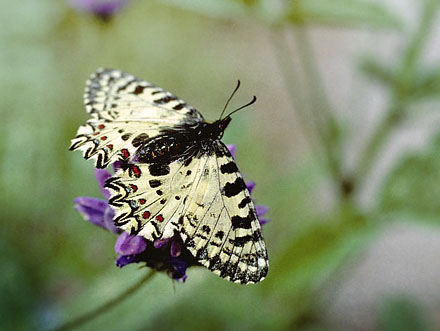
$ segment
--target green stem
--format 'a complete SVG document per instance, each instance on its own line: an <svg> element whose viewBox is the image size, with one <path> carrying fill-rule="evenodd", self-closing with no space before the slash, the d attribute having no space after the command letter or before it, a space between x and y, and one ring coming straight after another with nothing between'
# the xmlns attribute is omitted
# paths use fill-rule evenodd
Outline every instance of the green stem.
<svg viewBox="0 0 440 331"><path fill-rule="evenodd" d="M373 167L379 153L390 134L403 117L410 101L410 96L414 77L417 70L418 61L423 50L429 33L432 28L439 4L438 0L428 0L425 4L421 13L420 22L405 51L403 59L397 75L393 81L391 103L382 121L376 128L366 146L355 173L357 182L356 187L362 185L369 173Z"/></svg>
<svg viewBox="0 0 440 331"><path fill-rule="evenodd" d="M320 74L318 64L316 58L310 39L308 30L305 25L296 25L293 29L294 42L297 45L299 58L302 63L302 66L305 73L304 79L308 80L309 89L308 90L308 99L310 100L310 104L315 116L322 122L332 117L330 110L330 103L323 85L323 80Z"/></svg>
<svg viewBox="0 0 440 331"><path fill-rule="evenodd" d="M389 136L390 133L395 127L401 119L404 109L404 105L392 102L393 105L389 108L384 119L379 124L375 129L374 133L371 137L366 148L363 153L356 172L357 184L361 184L366 177L373 166L376 159L378 153Z"/></svg>
<svg viewBox="0 0 440 331"><path fill-rule="evenodd" d="M439 5L439 0L426 0L425 5L422 11L420 20L420 24L413 36L411 40L405 53L405 56L403 60L402 67L400 75L406 81L412 79L419 60L430 31L432 28L434 21Z"/></svg>
<svg viewBox="0 0 440 331"><path fill-rule="evenodd" d="M70 330L74 328L78 327L94 319L103 313L111 309L133 294L146 283L150 280L155 273L155 270L151 270L146 274L136 283L123 292L119 295L109 301L98 307L60 326L55 329L57 331L66 330Z"/></svg>
<svg viewBox="0 0 440 331"><path fill-rule="evenodd" d="M300 121L304 128L303 133L306 137L306 141L310 142L313 138L306 133L313 133L316 129L310 121L308 117L307 111L304 105L304 99L301 90L301 86L298 79L299 73L293 62L290 58L287 42L284 38L284 32L283 27L278 27L273 29L269 39L272 44L276 60L283 83L286 89L289 100L293 111L297 113Z"/></svg>
<svg viewBox="0 0 440 331"><path fill-rule="evenodd" d="M314 51L310 41L309 33L306 26L302 25L296 25L293 31L294 39L298 49L298 53L304 72L304 76L307 81L309 106L314 119L315 124L317 128L320 140L328 165L332 177L336 185L340 188L343 181L340 162L341 158L341 154L339 142L339 129L333 114L332 109L323 84L323 80L320 74L318 65ZM341 197L346 198L348 197L343 190L340 189Z"/></svg>

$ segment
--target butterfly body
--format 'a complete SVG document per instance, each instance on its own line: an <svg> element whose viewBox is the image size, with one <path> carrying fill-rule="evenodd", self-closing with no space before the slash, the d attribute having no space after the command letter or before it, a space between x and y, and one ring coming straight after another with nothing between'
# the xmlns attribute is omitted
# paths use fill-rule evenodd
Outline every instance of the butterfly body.
<svg viewBox="0 0 440 331"><path fill-rule="evenodd" d="M179 159L184 159L199 153L213 153L216 146L216 142L221 139L225 130L231 119L226 118L210 123L203 121L191 126L183 126L163 131L161 135L151 139L147 139L141 144L136 152L137 161L141 163L155 163L168 164Z"/></svg>
<svg viewBox="0 0 440 331"><path fill-rule="evenodd" d="M242 177L230 152L220 139L231 120L229 116L211 123L205 121L199 112L175 96L152 84L117 70L99 69L88 81L84 95L86 108L92 117L79 130L71 145L71 150L82 150L85 158L95 159L95 166L102 168L113 162L122 161L123 166L105 183L111 194L109 202L115 212L114 222L117 227L132 234L142 236L149 240L168 238L177 233L182 239L185 246L198 262L220 276L232 281L245 284L258 282L265 277L268 269L267 253L255 207Z"/></svg>

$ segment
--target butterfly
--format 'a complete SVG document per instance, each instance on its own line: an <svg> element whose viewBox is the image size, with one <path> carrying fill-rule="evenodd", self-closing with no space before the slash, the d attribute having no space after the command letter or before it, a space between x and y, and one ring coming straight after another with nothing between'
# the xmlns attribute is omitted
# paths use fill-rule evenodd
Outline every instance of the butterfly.
<svg viewBox="0 0 440 331"><path fill-rule="evenodd" d="M226 128L231 120L231 114L254 102L256 97L248 104L221 118L227 105L238 88L238 84L226 105L219 120L207 122L197 110L172 94L153 84L118 70L100 68L87 81L84 96L85 109L91 116L84 126L80 126L76 136L72 141L70 149L82 151L85 159L94 159L96 168L104 168L113 163L120 162L121 167L105 184L110 193L109 203L115 212L114 221L115 226L131 234L142 236L151 241L179 234L185 246L198 262L216 274L228 280L243 284L260 282L268 273L268 259L266 247L252 199L233 157L221 139Z"/></svg>

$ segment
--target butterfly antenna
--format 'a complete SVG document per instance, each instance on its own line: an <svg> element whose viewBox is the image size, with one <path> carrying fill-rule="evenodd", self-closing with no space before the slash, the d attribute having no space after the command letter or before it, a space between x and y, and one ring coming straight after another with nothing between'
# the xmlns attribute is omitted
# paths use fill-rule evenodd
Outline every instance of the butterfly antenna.
<svg viewBox="0 0 440 331"><path fill-rule="evenodd" d="M233 114L244 108L245 108L251 105L256 102L257 99L256 96L253 96L253 99L248 103L242 106L228 114L226 117L230 117Z"/></svg>
<svg viewBox="0 0 440 331"><path fill-rule="evenodd" d="M226 103L222 112L220 116L220 120L221 120L224 113L229 103L237 91L240 86L240 80L238 80L237 83L237 85L229 98Z"/></svg>

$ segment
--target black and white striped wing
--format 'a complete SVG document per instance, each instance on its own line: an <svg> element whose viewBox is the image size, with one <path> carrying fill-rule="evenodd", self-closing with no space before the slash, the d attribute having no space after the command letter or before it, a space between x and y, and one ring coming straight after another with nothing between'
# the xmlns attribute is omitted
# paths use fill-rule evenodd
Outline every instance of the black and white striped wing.
<svg viewBox="0 0 440 331"><path fill-rule="evenodd" d="M197 182L189 196L185 206L183 225L181 229L181 235L188 249L200 263L221 277L234 282L245 284L258 282L265 278L268 270L268 256L255 208L242 176L238 170L237 166L229 151L222 142L218 141L215 154L207 157Z"/></svg>
<svg viewBox="0 0 440 331"><path fill-rule="evenodd" d="M110 204L115 210L115 225L128 232L143 236L149 240L172 237L176 231L180 234L187 248L200 263L215 273L228 280L244 284L261 281L267 275L268 265L267 252L253 203L243 180L231 155L222 142L218 141L215 151L210 154L199 154L187 160L176 161L166 166L142 164L131 165L137 169L120 170L105 184L111 193Z"/></svg>
<svg viewBox="0 0 440 331"><path fill-rule="evenodd" d="M155 85L118 70L106 69L98 69L87 82L84 95L84 101L87 112L91 114L91 118L87 121L85 125L80 127L75 138L71 142L70 150L81 150L86 159L95 159L96 167L103 168L121 158L128 159L132 157L138 146L150 138L159 135L162 131L179 125L186 124L190 125L203 121L203 117L198 111L170 93Z"/></svg>

